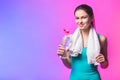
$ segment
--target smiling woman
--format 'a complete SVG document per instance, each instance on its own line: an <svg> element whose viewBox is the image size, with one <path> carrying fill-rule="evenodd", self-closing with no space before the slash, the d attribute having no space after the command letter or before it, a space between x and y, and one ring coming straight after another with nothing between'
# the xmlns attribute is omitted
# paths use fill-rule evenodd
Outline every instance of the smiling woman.
<svg viewBox="0 0 120 80"><path fill-rule="evenodd" d="M76 24L81 28L79 29L85 29L90 26L91 23L93 18L92 17L88 17L90 16L83 10L77 10L75 13L76 20Z"/></svg>
<svg viewBox="0 0 120 80"><path fill-rule="evenodd" d="M76 23L78 27L72 35L71 39L71 43L67 51L63 45L59 45L58 51L57 52L60 57L61 55L61 60L62 60L65 66L72 69L71 72L69 80L101 80L101 78L97 69L97 65L100 64L102 68L106 68L108 66L107 53L107 44L106 37L102 35L98 34L94 28L93 21L94 23L94 16L93 11L91 7L85 4L82 4L76 8L74 12L75 18Z"/></svg>

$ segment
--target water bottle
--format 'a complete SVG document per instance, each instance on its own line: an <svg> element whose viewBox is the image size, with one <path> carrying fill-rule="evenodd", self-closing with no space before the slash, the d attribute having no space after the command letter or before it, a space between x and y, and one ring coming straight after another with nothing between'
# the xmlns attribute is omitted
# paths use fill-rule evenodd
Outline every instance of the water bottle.
<svg viewBox="0 0 120 80"><path fill-rule="evenodd" d="M70 36L69 35L65 35L65 41L64 46L66 50L68 50L70 41Z"/></svg>
<svg viewBox="0 0 120 80"><path fill-rule="evenodd" d="M67 50L69 49L70 38L69 31L65 29L64 30L65 35L62 41L62 45L66 48L64 49ZM60 56L59 56L60 58L62 57ZM66 55L65 53L64 56Z"/></svg>
<svg viewBox="0 0 120 80"><path fill-rule="evenodd" d="M72 43L71 39L71 35L70 35L68 30L64 29L65 34L64 45L65 49L67 50L71 47ZM70 56L77 57L78 55L79 54L75 54L72 50L69 50L69 52Z"/></svg>
<svg viewBox="0 0 120 80"><path fill-rule="evenodd" d="M64 46L66 50L69 48L70 39L69 30L65 29L64 28L65 37L64 42Z"/></svg>

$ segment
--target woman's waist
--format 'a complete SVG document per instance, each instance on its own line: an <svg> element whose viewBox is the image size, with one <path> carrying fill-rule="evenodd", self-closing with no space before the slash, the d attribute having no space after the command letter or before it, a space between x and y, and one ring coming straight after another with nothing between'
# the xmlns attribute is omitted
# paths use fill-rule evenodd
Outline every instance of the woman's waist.
<svg viewBox="0 0 120 80"><path fill-rule="evenodd" d="M86 72L84 73L91 72L96 72L97 70L97 66L94 66L94 64L83 64L79 65L72 65L72 71L77 72Z"/></svg>
<svg viewBox="0 0 120 80"><path fill-rule="evenodd" d="M73 70L72 70L70 75L70 79L73 80L90 80L88 79L93 80L100 80L100 76L98 71L86 71L88 72L81 71L77 71L77 72Z"/></svg>

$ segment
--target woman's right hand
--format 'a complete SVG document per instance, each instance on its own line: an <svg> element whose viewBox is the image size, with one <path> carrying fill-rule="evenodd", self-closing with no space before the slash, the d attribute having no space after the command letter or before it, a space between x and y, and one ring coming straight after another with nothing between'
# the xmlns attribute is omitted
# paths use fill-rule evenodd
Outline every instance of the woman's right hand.
<svg viewBox="0 0 120 80"><path fill-rule="evenodd" d="M58 48L57 52L58 56L62 59L67 59L69 56L69 52L68 54L69 51L65 49L66 48L62 45L59 45Z"/></svg>
<svg viewBox="0 0 120 80"><path fill-rule="evenodd" d="M59 56L66 67L71 68L71 63L69 51L68 49L67 51L63 45L59 45L58 48L57 52L58 56Z"/></svg>

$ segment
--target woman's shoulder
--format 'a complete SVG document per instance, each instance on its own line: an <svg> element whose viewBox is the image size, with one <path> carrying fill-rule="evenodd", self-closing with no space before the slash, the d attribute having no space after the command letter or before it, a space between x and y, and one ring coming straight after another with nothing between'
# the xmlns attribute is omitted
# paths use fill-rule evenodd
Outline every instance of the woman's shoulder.
<svg viewBox="0 0 120 80"><path fill-rule="evenodd" d="M107 40L106 36L101 34L99 34L100 43L102 44L106 44Z"/></svg>

